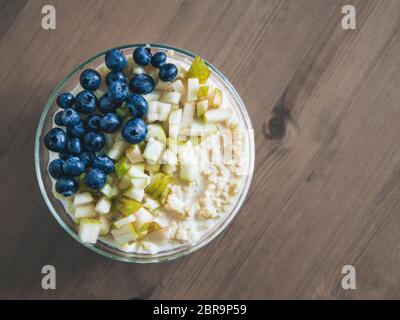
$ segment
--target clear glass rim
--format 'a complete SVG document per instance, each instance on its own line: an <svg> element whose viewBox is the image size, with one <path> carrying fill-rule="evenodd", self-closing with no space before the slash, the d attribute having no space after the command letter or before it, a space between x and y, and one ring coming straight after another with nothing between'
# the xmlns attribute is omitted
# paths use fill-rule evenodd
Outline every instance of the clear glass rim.
<svg viewBox="0 0 400 320"><path fill-rule="evenodd" d="M93 56L80 64L61 81L52 92L41 115L35 137L34 157L36 174L41 193L50 211L56 220L66 232L82 245L103 256L115 260L132 263L154 263L172 260L189 254L203 247L213 240L224 231L236 215L242 206L249 192L254 170L255 153L254 136L248 136L249 144L249 157L248 172L242 192L229 216L211 233L193 245L189 244L188 248L182 251L159 257L150 257L140 258L119 256L92 245L81 242L77 233L69 227L59 215L50 200L43 182L40 166L40 138L46 119L48 113L55 100L58 93L71 78L86 65L102 56L110 49L118 49L122 50L135 48L141 46L149 45L153 48L158 48L166 50L172 50L193 58L197 55L189 51L169 45L157 43L139 43L124 45L108 49ZM216 75L221 78L230 91L239 106L241 115L245 122L248 130L253 130L252 125L244 104L238 93L228 79L222 73L206 60L204 60Z"/></svg>

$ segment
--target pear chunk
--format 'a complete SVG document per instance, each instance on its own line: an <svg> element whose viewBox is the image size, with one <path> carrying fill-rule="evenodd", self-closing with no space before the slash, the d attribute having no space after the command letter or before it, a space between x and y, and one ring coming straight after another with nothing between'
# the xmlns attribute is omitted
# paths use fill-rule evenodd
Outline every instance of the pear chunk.
<svg viewBox="0 0 400 320"><path fill-rule="evenodd" d="M100 234L101 224L98 219L94 219L84 218L80 220L80 221L78 234L82 242L88 243L92 243L92 244L96 243L99 235Z"/></svg>

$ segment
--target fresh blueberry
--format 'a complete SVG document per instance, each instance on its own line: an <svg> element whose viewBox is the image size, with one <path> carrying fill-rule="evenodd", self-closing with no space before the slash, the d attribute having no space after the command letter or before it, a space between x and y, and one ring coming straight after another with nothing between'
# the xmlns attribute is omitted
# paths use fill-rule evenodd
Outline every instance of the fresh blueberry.
<svg viewBox="0 0 400 320"><path fill-rule="evenodd" d="M177 66L171 63L167 63L163 65L162 65L160 69L159 70L159 76L160 80L165 81L173 81L177 77L178 71Z"/></svg>
<svg viewBox="0 0 400 320"><path fill-rule="evenodd" d="M64 161L60 159L54 159L56 160L52 160L49 165L48 170L50 174L54 179L58 179L62 177L64 174L63 169L63 165Z"/></svg>
<svg viewBox="0 0 400 320"><path fill-rule="evenodd" d="M119 129L121 125L121 119L114 113L108 113L102 117L99 123L100 130L107 133L112 133Z"/></svg>
<svg viewBox="0 0 400 320"><path fill-rule="evenodd" d="M112 159L105 155L99 155L94 159L93 164L93 168L97 168L103 171L107 174L108 174L114 171L114 163Z"/></svg>
<svg viewBox="0 0 400 320"><path fill-rule="evenodd" d="M100 169L96 168L92 168L86 173L85 178L85 183L89 188L97 190L102 188L105 185L107 176L105 172Z"/></svg>
<svg viewBox="0 0 400 320"><path fill-rule="evenodd" d="M81 73L80 78L80 83L83 88L87 90L93 91L98 89L101 83L101 77L99 73L96 70L92 69L86 69Z"/></svg>
<svg viewBox="0 0 400 320"><path fill-rule="evenodd" d="M74 96L71 93L67 92L63 92L65 93L61 93L57 98L57 104L59 107L64 109L72 107L75 101L75 100Z"/></svg>
<svg viewBox="0 0 400 320"><path fill-rule="evenodd" d="M104 113L115 112L117 108L121 107L121 103L117 103L112 101L108 93L106 93L100 98L99 103L99 107L100 111Z"/></svg>
<svg viewBox="0 0 400 320"><path fill-rule="evenodd" d="M153 79L150 75L143 73L142 74L138 74L132 78L132 79L129 84L131 89L133 93L142 94L147 94L153 91L155 86L154 80Z"/></svg>
<svg viewBox="0 0 400 320"><path fill-rule="evenodd" d="M44 142L46 146L50 151L57 152L61 152L65 151L67 144L67 137L65 131L60 128L53 128L46 134L44 138Z"/></svg>
<svg viewBox="0 0 400 320"><path fill-rule="evenodd" d="M114 81L116 82L112 82L108 89L108 94L111 100L115 103L121 103L125 101L129 94L128 85L124 82L118 81Z"/></svg>
<svg viewBox="0 0 400 320"><path fill-rule="evenodd" d="M84 90L77 94L76 99L76 110L82 113L87 114L91 113L92 112L96 109L98 102L96 97L92 92L87 90Z"/></svg>
<svg viewBox="0 0 400 320"><path fill-rule="evenodd" d="M121 134L124 139L129 143L133 144L137 144L144 140L145 140L147 133L147 127L144 121L139 118L135 118L137 119L132 119L126 122L122 130Z"/></svg>
<svg viewBox="0 0 400 320"><path fill-rule="evenodd" d="M63 171L65 175L73 177L79 176L81 174L85 171L85 166L84 164L79 157L71 157L64 161L63 166Z"/></svg>
<svg viewBox="0 0 400 320"><path fill-rule="evenodd" d="M107 75L106 80L107 85L109 85L113 82L117 81L126 82L127 80L127 79L126 75L122 72L116 72L112 71Z"/></svg>
<svg viewBox="0 0 400 320"><path fill-rule="evenodd" d="M64 110L61 117L62 121L66 126L70 126L78 124L80 121L80 116L78 112L71 108L68 108Z"/></svg>
<svg viewBox="0 0 400 320"><path fill-rule="evenodd" d="M69 153L74 155L78 155L81 153L82 149L81 142L79 138L71 138L73 139L69 139L67 145L67 149Z"/></svg>
<svg viewBox="0 0 400 320"><path fill-rule="evenodd" d="M95 157L95 154L93 152L85 151L79 155L79 157L84 164L85 166L85 168L87 168L91 166Z"/></svg>
<svg viewBox="0 0 400 320"><path fill-rule="evenodd" d="M84 145L86 150L88 151L97 152L103 149L105 145L105 137L102 133L94 132L90 132L85 134L84 139Z"/></svg>
<svg viewBox="0 0 400 320"><path fill-rule="evenodd" d="M133 94L128 97L128 98L126 102L126 105L130 113L131 113L133 117L137 118L141 118L147 113L148 109L148 104L146 100L141 95L137 94Z"/></svg>
<svg viewBox="0 0 400 320"><path fill-rule="evenodd" d="M147 66L150 63L151 59L151 53L150 48L146 47L139 47L135 49L133 53L133 58L136 64L143 66Z"/></svg>
<svg viewBox="0 0 400 320"><path fill-rule="evenodd" d="M63 177L58 180L57 181L55 187L56 191L66 197L72 195L78 191L79 185L77 181L73 178L69 177Z"/></svg>
<svg viewBox="0 0 400 320"><path fill-rule="evenodd" d="M89 115L86 120L86 126L88 130L97 131L99 130L99 122L101 118L102 117L96 114L92 114L94 115Z"/></svg>
<svg viewBox="0 0 400 320"><path fill-rule="evenodd" d="M66 130L68 137L73 138L78 138L82 137L85 133L85 125L83 121L80 121L80 122L74 125L70 126L68 126Z"/></svg>
<svg viewBox="0 0 400 320"><path fill-rule="evenodd" d="M164 52L160 51L153 55L151 59L151 63L155 68L159 68L166 63L167 57L167 56Z"/></svg>
<svg viewBox="0 0 400 320"><path fill-rule="evenodd" d="M62 115L63 111L60 111L56 113L54 117L54 123L59 126L64 126L63 120L62 119Z"/></svg>
<svg viewBox="0 0 400 320"><path fill-rule="evenodd" d="M71 157L72 157L74 156L70 154L65 152L61 152L63 153L59 153L59 157L60 159L65 161L66 160Z"/></svg>
<svg viewBox="0 0 400 320"><path fill-rule="evenodd" d="M127 62L126 58L120 50L116 49L113 49L108 51L105 55L105 63L108 68L113 71L118 72L122 71L127 66Z"/></svg>

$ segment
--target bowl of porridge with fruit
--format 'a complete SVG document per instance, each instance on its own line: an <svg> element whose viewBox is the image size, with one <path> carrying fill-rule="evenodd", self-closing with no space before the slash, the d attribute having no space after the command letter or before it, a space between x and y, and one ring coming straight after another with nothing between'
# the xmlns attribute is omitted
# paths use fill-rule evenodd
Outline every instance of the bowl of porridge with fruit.
<svg viewBox="0 0 400 320"><path fill-rule="evenodd" d="M35 142L35 167L41 192L52 214L65 230L83 245L105 256L122 261L143 263L170 260L194 251L211 241L227 227L241 207L249 190L254 166L254 141L252 127L242 100L227 79L214 67L201 57L181 49L159 44L140 44L118 47L98 54L82 64L69 74L52 93L40 119Z"/></svg>

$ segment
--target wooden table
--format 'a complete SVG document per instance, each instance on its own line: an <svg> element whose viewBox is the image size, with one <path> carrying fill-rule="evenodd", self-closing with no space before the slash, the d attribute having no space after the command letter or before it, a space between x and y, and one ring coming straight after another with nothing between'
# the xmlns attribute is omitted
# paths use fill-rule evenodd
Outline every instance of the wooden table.
<svg viewBox="0 0 400 320"><path fill-rule="evenodd" d="M400 0L358 1L321 0L261 1L166 0L114 1L46 1L0 0L0 24L1 178L0 195L2 204L0 226L0 298L78 299L105 298L139 299L160 298L258 298L323 299L400 298L400 48ZM171 262L149 265L137 265L111 261L87 250L66 234L51 215L39 191L34 170L33 147L38 120L50 93L64 76L82 61L99 51L118 45L139 42L159 42L172 44L200 54L220 69L232 82L245 102L255 130L256 154L256 169L251 191L244 206L228 229L213 242L194 254ZM41 7L46 4L54 4L57 11L56 31L41 29ZM54 265L57 272L57 290L41 289L41 267L48 264ZM357 9L357 30L342 30L342 5L351 3ZM348 263L356 268L357 290L343 290L341 268Z"/></svg>

